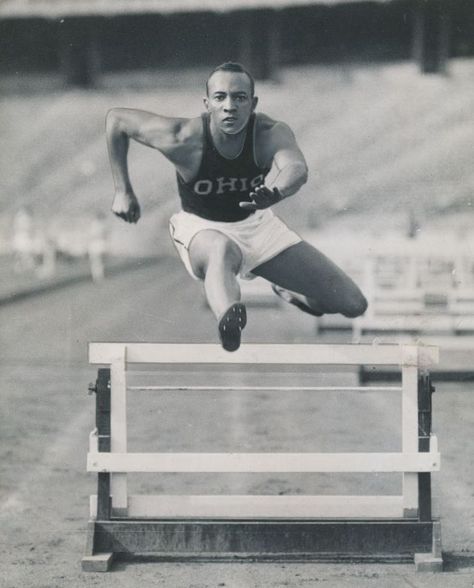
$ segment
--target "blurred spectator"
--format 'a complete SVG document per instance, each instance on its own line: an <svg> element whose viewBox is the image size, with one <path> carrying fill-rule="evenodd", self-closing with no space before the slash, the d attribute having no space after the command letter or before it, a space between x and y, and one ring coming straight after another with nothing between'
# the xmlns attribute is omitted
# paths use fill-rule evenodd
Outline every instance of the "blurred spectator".
<svg viewBox="0 0 474 588"><path fill-rule="evenodd" d="M89 260L91 273L93 281L97 282L103 279L105 274L104 258L106 253L107 235L105 221L105 214L102 212L97 212L89 224L88 231L87 249Z"/></svg>
<svg viewBox="0 0 474 588"><path fill-rule="evenodd" d="M56 254L55 231L54 222L51 222L45 226L42 226L40 231L38 226L37 233L37 239L38 247L41 252L41 264L37 269L37 275L41 278L45 278L54 276L56 272Z"/></svg>
<svg viewBox="0 0 474 588"><path fill-rule="evenodd" d="M14 257L14 271L19 272L33 270L36 265L36 239L34 221L31 210L27 207L21 207L14 216L13 223L12 248Z"/></svg>
<svg viewBox="0 0 474 588"><path fill-rule="evenodd" d="M408 212L408 221L407 236L409 239L413 239L417 238L420 230L419 216L413 206L410 206Z"/></svg>

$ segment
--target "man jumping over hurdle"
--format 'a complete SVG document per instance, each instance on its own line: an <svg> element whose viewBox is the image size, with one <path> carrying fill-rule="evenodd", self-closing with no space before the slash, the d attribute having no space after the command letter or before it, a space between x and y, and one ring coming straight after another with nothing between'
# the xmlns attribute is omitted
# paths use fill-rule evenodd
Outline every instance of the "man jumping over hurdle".
<svg viewBox="0 0 474 588"><path fill-rule="evenodd" d="M194 279L203 281L208 302L217 320L220 339L225 350L232 351L239 349L242 329L246 326L246 310L242 302L237 276L249 279L260 276L270 281L276 294L304 311L316 316L328 313L340 313L348 317L356 317L366 312L367 302L357 285L335 264L291 230L271 210L272 206L295 194L307 180L307 164L290 128L285 124L255 111L258 99L255 95L253 77L239 64L230 62L218 66L208 77L204 102L206 112L196 118L170 118L134 109L114 108L107 113L106 130L110 161L115 185L115 195L112 206L113 213L127 222L136 223L140 217L140 207L129 177L127 159L129 140L133 139L162 153L176 167L178 188L182 209L170 219L170 233L177 250L187 270Z"/></svg>

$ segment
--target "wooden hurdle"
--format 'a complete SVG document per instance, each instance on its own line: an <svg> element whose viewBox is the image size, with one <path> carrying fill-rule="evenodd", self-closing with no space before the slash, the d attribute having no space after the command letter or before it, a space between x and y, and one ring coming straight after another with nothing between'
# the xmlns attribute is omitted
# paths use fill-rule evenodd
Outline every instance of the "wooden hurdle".
<svg viewBox="0 0 474 588"><path fill-rule="evenodd" d="M437 347L442 360L430 370L430 378L434 383L459 381L464 382L474 382L474 367L472 359L474 352L474 337L467 335L424 335L419 337L415 335L399 334L395 336L378 337L375 344L420 344ZM359 377L359 384L390 382L400 381L401 375L396 366L384 366L362 365L358 369Z"/></svg>
<svg viewBox="0 0 474 588"><path fill-rule="evenodd" d="M354 320L338 315L325 315L315 320L317 333L332 330L347 330L353 333L353 342L360 342L365 334L408 333L453 335L465 335L474 333L474 282L472 247L470 241L447 240L442 243L428 239L401 239L383 239L365 244L365 253L359 259L359 265L349 273L361 287L368 301L368 310L364 315ZM352 251L346 247L342 256L340 252L338 261L345 270ZM336 251L329 250L332 258L337 259Z"/></svg>
<svg viewBox="0 0 474 588"><path fill-rule="evenodd" d="M91 432L87 469L98 474L98 492L91 499L87 546L82 565L84 571L108 571L114 556L121 558L146 554L160 560L229 560L358 561L415 561L418 570L441 570L440 522L431 515L431 472L440 470L440 459L436 438L431 432L431 383L424 370L438 361L437 347L410 345L281 345L255 344L243 345L237 352L229 353L214 345L91 343L89 349L90 363L108 366L99 369L96 384L90 390L96 392L96 429ZM296 370L311 366L358 366L367 364L399 366L402 376L401 387L383 387L255 386L251 390L352 390L398 390L402 395L402 449L394 453L127 453L127 368L139 364L185 367L201 365L224 369L238 365L261 367L291 366ZM307 496L295 495L129 496L127 492L127 474L133 472L366 472L400 472L403 476L402 496ZM203 386L168 386L159 384L145 389L164 390L201 390ZM246 390L250 387L218 386L222 390Z"/></svg>

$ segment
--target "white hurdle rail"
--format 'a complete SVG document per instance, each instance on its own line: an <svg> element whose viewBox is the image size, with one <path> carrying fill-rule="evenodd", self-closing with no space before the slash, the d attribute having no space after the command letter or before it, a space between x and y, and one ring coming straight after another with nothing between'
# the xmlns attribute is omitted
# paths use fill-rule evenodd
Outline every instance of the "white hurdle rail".
<svg viewBox="0 0 474 588"><path fill-rule="evenodd" d="M98 496L91 496L90 513L91 519L87 553L83 561L83 570L107 570L115 552L156 552L170 556L189 555L189 544L179 550L174 537L174 549L165 543L163 526L170 523L199 525L211 521L225 525L248 521L258 524L263 533L267 532L266 525L277 521L296 533L295 521L317 523L333 520L381 522L395 520L416 525L411 529L426 535L418 538L414 549L423 552L423 562L428 552L438 565L441 548L433 549L439 524L432 521L430 483L427 496L420 481L441 468L436 436L429 431L421 449L420 424L420 373L438 361L437 347L412 345L246 344L232 354L213 344L91 343L89 347L89 363L110 367L99 371L97 386L97 428L90 434L87 470L99 474ZM400 391L402 399L402 447L399 453L391 453L131 453L127 452L127 392L137 393L141 390L213 390L274 390L295 391L342 390ZM240 472L251 473L274 472L400 472L403 476L403 491L401 496L324 496L279 495L129 496L127 490L127 474L137 472ZM230 366L234 365L297 366L399 366L402 376L401 386L342 386L338 387L304 386L166 386L127 386L127 368L134 364ZM308 548L281 546L274 547L279 552L304 553L304 559L317 555L317 544L308 554ZM153 537L137 526L144 520L155 524ZM195 557L202 552L200 541L196 537L191 550ZM256 557L255 549L261 544L257 542L241 550ZM135 532L135 540L125 549L126 540ZM112 539L113 534L124 531L126 536ZM102 395L99 399L99 381L102 377ZM360 533L360 527L355 526L354 534ZM341 555L344 549L331 550ZM385 560L391 555L384 550ZM204 551L209 556L209 545Z"/></svg>

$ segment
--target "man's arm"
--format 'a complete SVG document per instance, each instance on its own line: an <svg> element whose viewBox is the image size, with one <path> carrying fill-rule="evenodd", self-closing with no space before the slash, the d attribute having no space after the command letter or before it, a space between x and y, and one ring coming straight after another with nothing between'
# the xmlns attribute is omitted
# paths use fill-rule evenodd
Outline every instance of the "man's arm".
<svg viewBox="0 0 474 588"><path fill-rule="evenodd" d="M293 195L305 184L308 178L308 168L303 154L298 146L294 135L291 129L285 123L277 122L272 130L272 146L274 146L273 165L278 171L277 175L267 187L271 189L276 188L282 197L285 198Z"/></svg>
<svg viewBox="0 0 474 588"><path fill-rule="evenodd" d="M273 168L277 170L275 177L269 182L256 188L252 194L253 202L249 203L243 202L239 204L243 209L254 210L268 207L294 194L306 183L308 176L308 168L304 156L297 144L294 134L285 123L277 122L266 132L267 136L262 150L266 156L266 160L271 162Z"/></svg>
<svg viewBox="0 0 474 588"><path fill-rule="evenodd" d="M115 195L112 207L112 212L127 222L136 223L140 217L140 207L131 183L128 168L128 152L130 139L133 139L147 146L157 149L171 160L176 149L177 137L183 124L187 119L169 118L138 110L121 108L114 108L107 113L106 120L106 134L110 163L115 186Z"/></svg>

